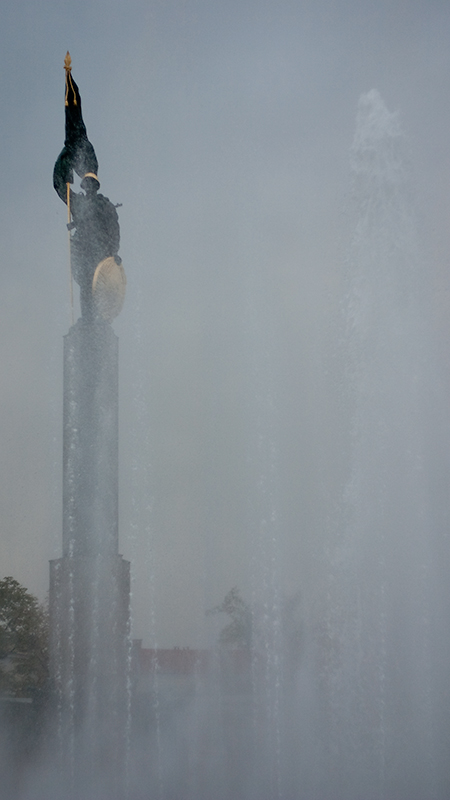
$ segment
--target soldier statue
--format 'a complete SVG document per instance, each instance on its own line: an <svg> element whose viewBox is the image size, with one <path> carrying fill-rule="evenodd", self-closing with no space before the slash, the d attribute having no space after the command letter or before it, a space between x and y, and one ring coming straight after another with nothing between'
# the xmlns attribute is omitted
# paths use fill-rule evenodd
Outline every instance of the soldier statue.
<svg viewBox="0 0 450 800"><path fill-rule="evenodd" d="M71 75L71 60L68 52L65 60L66 80L65 117L65 140L64 147L55 163L53 175L53 185L60 198L68 205L72 219L68 224L69 230L75 230L70 239L71 263L74 278L80 287L80 301L82 318L92 321L99 317L98 308L94 300L93 281L98 265L106 259L113 261L123 272L118 254L120 242L120 231L116 206L107 198L98 192L100 185L97 175L98 163L94 149L88 138L82 115L81 100L78 87ZM80 187L85 192L75 193L70 187L74 180L74 170L81 179Z"/></svg>

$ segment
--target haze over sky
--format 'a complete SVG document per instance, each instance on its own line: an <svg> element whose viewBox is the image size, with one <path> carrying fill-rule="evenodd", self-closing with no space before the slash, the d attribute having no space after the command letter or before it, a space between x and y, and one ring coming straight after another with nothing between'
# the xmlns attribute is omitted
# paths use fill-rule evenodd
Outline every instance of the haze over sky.
<svg viewBox="0 0 450 800"><path fill-rule="evenodd" d="M62 344L70 323L67 256L66 209L52 188L52 168L64 140L64 55L70 51L88 133L98 155L101 192L120 204L121 250L129 285L124 310L113 326L120 339L120 549L133 565L133 635L164 646L206 644L204 610L218 603L234 584L250 597L253 550L251 497L255 483L267 469L275 471L278 490L276 508L280 586L284 593L307 592L321 577L316 569L325 527L346 482L341 419L332 361L342 298L345 263L352 232L346 209L349 191L349 160L359 95L376 87L390 111L399 111L413 166L419 237L433 301L432 323L441 370L442 391L449 389L448 348L450 297L450 6L447 0L280 0L276 2L179 2L18 0L3 7L0 31L1 146L0 439L0 574L12 575L43 599L48 587L48 560L61 554ZM262 430L274 445L274 463L258 463L257 442ZM258 413L261 390L272 409L269 421Z"/></svg>

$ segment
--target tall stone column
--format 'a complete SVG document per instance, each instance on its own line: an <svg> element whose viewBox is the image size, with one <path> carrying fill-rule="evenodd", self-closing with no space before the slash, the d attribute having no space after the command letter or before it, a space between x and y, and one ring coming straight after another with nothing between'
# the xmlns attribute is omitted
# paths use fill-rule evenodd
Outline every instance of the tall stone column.
<svg viewBox="0 0 450 800"><path fill-rule="evenodd" d="M102 320L91 322L81 317L66 336L64 345L63 468L63 556L114 555L118 553L118 340L111 326Z"/></svg>
<svg viewBox="0 0 450 800"><path fill-rule="evenodd" d="M51 673L55 696L57 736L63 774L74 798L90 798L95 786L101 786L111 798L123 798L126 749L128 696L127 679L130 587L129 564L118 552L118 340L110 325L100 319L93 321L82 318L68 331L64 346L63 475L63 556L50 564Z"/></svg>

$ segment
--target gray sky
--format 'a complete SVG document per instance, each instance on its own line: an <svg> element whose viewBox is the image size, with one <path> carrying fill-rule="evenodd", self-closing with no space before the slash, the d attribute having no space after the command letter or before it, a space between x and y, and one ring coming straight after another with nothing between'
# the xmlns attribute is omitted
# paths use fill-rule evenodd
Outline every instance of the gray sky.
<svg viewBox="0 0 450 800"><path fill-rule="evenodd" d="M70 324L67 257L66 209L52 188L52 167L64 141L64 55L70 49L88 131L97 153L102 193L120 203L121 251L129 285L126 304L114 327L120 338L121 466L120 520L121 552L132 561L134 635L163 646L205 644L205 609L218 603L234 584L249 598L255 583L254 496L262 475L278 487L272 508L276 522L277 573L281 592L309 591L318 579L323 533L346 479L342 426L332 361L351 226L345 211L349 190L349 156L360 94L376 87L390 111L399 110L414 169L419 235L434 301L432 321L445 385L449 389L447 363L450 230L450 91L450 6L446 0L332 0L261 2L179 2L19 0L3 9L0 31L1 161L0 217L2 253L0 364L1 384L0 441L1 575L11 574L42 598L48 588L48 560L61 555L62 339ZM268 456L257 450L261 436L268 444Z"/></svg>

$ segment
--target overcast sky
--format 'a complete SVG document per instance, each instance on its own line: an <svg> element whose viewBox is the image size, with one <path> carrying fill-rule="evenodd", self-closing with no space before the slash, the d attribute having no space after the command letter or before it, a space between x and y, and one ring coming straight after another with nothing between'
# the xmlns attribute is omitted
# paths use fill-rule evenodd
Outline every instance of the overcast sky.
<svg viewBox="0 0 450 800"><path fill-rule="evenodd" d="M255 538L255 515L272 513L276 532L275 562L281 593L309 592L316 581L323 532L346 482L342 421L331 363L342 298L344 269L353 230L346 210L350 188L349 158L360 94L376 88L390 111L399 111L413 168L418 231L426 276L434 296L432 324L447 389L450 226L450 6L447 0L291 0L213 3L204 1L20 0L4 4L0 29L1 147L0 436L0 575L12 575L43 599L48 587L48 560L61 555L62 383L62 344L70 323L67 254L66 209L52 188L52 168L64 140L64 55L69 48L88 132L98 155L101 191L120 207L121 253L128 280L126 304L113 326L120 339L120 550L133 564L133 633L147 644L194 646L207 642L204 613L235 584L249 600L255 590L255 555L271 559ZM269 509L255 509L258 481L276 486Z"/></svg>

